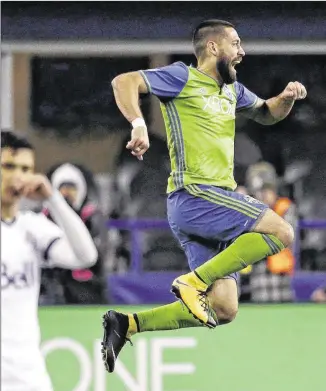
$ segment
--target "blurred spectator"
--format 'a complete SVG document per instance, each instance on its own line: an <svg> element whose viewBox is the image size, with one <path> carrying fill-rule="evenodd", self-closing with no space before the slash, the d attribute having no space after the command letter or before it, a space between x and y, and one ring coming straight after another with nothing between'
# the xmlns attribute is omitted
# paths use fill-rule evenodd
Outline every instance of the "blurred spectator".
<svg viewBox="0 0 326 391"><path fill-rule="evenodd" d="M317 289L312 293L311 298L312 301L318 303L326 303L326 285Z"/></svg>
<svg viewBox="0 0 326 391"><path fill-rule="evenodd" d="M106 230L104 217L94 201L90 201L89 190L84 174L81 168L69 163L66 163L51 169L48 175L54 188L58 189L72 208L76 211L83 221L91 234L98 250L99 256L97 262L92 268L83 270L69 270L57 268L44 270L43 278L42 292L52 304L97 304L104 303L105 282L103 274L103 265L106 249ZM48 210L44 209L43 212L51 221L53 219ZM94 188L93 190L93 199L94 197Z"/></svg>
<svg viewBox="0 0 326 391"><path fill-rule="evenodd" d="M251 300L255 302L287 302L293 300L290 281L294 268L295 261L293 253L291 249L287 248L278 254L267 258L266 262L260 262L254 265L250 274ZM297 212L294 204L289 198L279 196L278 185L279 181L274 167L270 164L266 162L261 162L248 167L246 182L248 190L250 194L260 201L265 203L273 210L291 224L295 230L298 221Z"/></svg>

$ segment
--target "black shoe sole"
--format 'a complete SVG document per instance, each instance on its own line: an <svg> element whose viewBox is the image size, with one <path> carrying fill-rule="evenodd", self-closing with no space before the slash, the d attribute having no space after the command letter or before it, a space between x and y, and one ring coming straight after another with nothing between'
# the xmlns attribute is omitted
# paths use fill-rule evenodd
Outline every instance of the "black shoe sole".
<svg viewBox="0 0 326 391"><path fill-rule="evenodd" d="M106 370L110 373L112 373L114 370L115 365L115 361L113 357L113 364L110 365L108 362L108 355L109 353L105 345L105 338L108 333L107 331L107 327L109 324L108 314L107 313L103 315L103 320L102 324L104 329L104 333L103 340L101 343L102 347L101 350L102 356L102 360L104 364Z"/></svg>
<svg viewBox="0 0 326 391"><path fill-rule="evenodd" d="M202 324L208 328L213 329L216 327L216 324L215 324L208 322L206 323L204 322L200 319L191 311L187 305L183 300L178 287L174 286L173 285L170 291L170 292L174 294L177 299L185 306L190 314L197 320Z"/></svg>

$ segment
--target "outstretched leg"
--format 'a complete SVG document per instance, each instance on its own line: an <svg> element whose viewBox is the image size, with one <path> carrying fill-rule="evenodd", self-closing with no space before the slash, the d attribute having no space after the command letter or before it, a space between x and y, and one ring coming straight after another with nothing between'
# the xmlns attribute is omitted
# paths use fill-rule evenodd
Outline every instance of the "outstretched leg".
<svg viewBox="0 0 326 391"><path fill-rule="evenodd" d="M202 327L201 323L195 319L181 303L178 301L173 303L133 314L124 314L114 311L109 311L104 316L103 327L104 325L104 335L102 345L102 355L105 366L108 372L114 372L116 359L127 341L130 341L131 336L137 333L152 331L174 330L182 328L197 327ZM217 280L210 288L208 294L208 299L214 312L212 315L215 319L216 325L221 325L229 323L235 318L238 307L238 299L236 282L233 278Z"/></svg>

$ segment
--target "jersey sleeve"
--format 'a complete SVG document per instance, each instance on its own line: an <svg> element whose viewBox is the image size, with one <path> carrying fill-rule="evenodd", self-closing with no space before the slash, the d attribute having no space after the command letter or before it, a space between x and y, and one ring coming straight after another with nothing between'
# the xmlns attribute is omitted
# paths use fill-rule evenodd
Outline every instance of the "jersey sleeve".
<svg viewBox="0 0 326 391"><path fill-rule="evenodd" d="M252 108L256 104L258 100L258 96L245 87L244 85L238 82L235 82L235 88L237 99L236 110L237 112Z"/></svg>
<svg viewBox="0 0 326 391"><path fill-rule="evenodd" d="M64 236L63 232L60 227L48 219L41 213L39 214L34 214L33 235L35 239L37 247L41 255L46 262L48 260L49 252L53 244L58 240Z"/></svg>
<svg viewBox="0 0 326 391"><path fill-rule="evenodd" d="M175 63L164 67L154 69L142 70L140 72L143 77L148 89L150 93L160 98L174 98L179 95L184 87L188 80L189 72L188 67L184 63L180 62Z"/></svg>

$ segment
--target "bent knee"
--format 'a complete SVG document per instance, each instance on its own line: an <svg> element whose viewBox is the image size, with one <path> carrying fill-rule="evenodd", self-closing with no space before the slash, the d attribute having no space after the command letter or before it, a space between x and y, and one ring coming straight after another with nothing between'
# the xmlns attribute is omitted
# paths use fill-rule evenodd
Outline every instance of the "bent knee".
<svg viewBox="0 0 326 391"><path fill-rule="evenodd" d="M257 225L254 230L256 232L266 234L270 234L278 238L282 242L285 247L291 246L294 240L294 236L295 236L293 227L286 221L272 210L268 209L265 214L261 220Z"/></svg>
<svg viewBox="0 0 326 391"><path fill-rule="evenodd" d="M275 236L283 243L285 247L288 247L292 245L294 240L294 238L295 236L293 227L287 222L284 219L283 222L280 226Z"/></svg>
<svg viewBox="0 0 326 391"><path fill-rule="evenodd" d="M238 306L236 305L230 305L221 307L215 308L216 315L220 325L226 324L231 322L235 319L238 312Z"/></svg>

